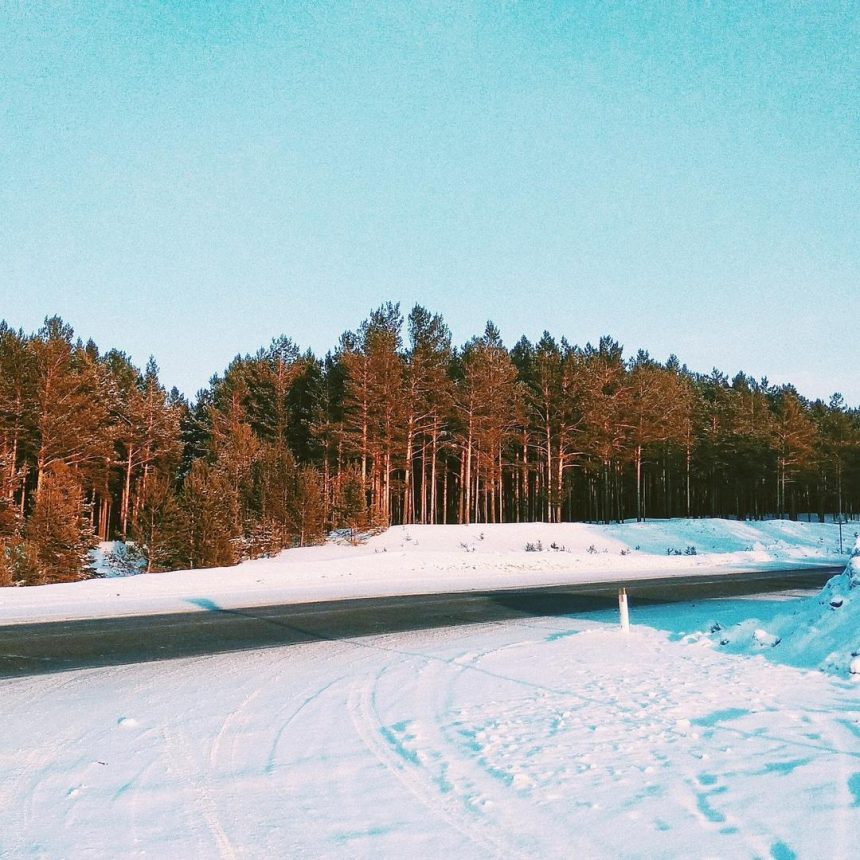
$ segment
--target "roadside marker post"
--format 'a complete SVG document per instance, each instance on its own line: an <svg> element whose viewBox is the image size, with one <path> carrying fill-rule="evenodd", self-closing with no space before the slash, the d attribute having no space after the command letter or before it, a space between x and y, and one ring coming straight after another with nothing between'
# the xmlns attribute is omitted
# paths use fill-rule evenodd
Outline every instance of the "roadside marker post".
<svg viewBox="0 0 860 860"><path fill-rule="evenodd" d="M628 633L630 628L629 619L629 612L626 588L620 588L618 593L620 620L621 628L624 633Z"/></svg>

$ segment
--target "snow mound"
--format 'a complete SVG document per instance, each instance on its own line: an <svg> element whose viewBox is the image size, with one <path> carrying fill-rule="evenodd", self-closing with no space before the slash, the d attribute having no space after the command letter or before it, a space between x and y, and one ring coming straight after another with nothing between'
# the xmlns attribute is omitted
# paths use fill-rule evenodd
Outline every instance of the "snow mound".
<svg viewBox="0 0 860 860"><path fill-rule="evenodd" d="M831 673L860 677L860 539L858 539L851 558L844 571L828 581L819 595L801 603L792 614L779 616L768 623L765 630L757 619L750 619L727 631L719 631L720 644L734 653L754 653L765 652L769 659L803 668L816 668Z"/></svg>

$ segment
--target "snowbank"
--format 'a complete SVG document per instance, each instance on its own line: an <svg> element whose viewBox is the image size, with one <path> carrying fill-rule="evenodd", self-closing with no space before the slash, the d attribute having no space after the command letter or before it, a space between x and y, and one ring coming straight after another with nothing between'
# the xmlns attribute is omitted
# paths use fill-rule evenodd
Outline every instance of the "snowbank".
<svg viewBox="0 0 860 860"><path fill-rule="evenodd" d="M783 521L747 522L713 519L677 520L601 525L583 523L425 526L396 526L355 547L343 540L332 540L322 546L288 550L273 558L250 561L234 567L131 576L37 587L0 589L0 624L50 620L199 611L202 605L234 608L368 597L563 585L586 581L611 581L694 573L776 569L839 563L837 525Z"/></svg>
<svg viewBox="0 0 860 860"><path fill-rule="evenodd" d="M842 573L830 579L819 595L801 603L793 613L776 617L763 627L756 619L746 621L727 631L717 631L721 645L735 653L762 653L770 659L805 668L817 668L832 673L849 674L860 678L860 539L857 539L852 558Z"/></svg>

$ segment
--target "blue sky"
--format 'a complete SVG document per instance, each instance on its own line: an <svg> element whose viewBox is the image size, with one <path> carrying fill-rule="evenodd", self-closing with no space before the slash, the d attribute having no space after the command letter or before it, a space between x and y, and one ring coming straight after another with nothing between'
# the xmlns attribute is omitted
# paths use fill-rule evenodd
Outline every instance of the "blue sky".
<svg viewBox="0 0 860 860"><path fill-rule="evenodd" d="M140 365L153 352L166 382L192 394L237 353L253 352L281 332L322 354L385 299L442 312L460 342L494 320L509 344L547 329L578 344L611 333L632 353L642 346L662 360L673 351L694 370L744 371L795 384L810 397L841 391L852 405L860 404L857 357L860 302L860 10L851 1L803 4L442 2L386 3L2 3L0 15L0 317L29 331L56 312L102 347L123 347Z"/></svg>

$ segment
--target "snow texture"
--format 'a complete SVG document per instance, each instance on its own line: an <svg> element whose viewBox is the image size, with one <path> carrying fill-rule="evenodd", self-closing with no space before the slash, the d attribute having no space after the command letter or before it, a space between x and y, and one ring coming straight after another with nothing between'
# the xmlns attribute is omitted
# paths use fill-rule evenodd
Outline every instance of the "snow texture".
<svg viewBox="0 0 860 860"><path fill-rule="evenodd" d="M770 656L825 633L834 654L857 629L857 559L811 601L788 594L658 605L631 605L631 632L620 632L617 609L376 636L0 681L4 729L0 736L0 857L96 857L487 858L851 857L860 827L860 686L852 677L813 672L746 656L749 651ZM566 581L600 572L608 577L833 561L834 527L794 523L740 523L711 520L612 526L413 527L389 530L358 547L330 544L224 570L151 575L3 592L3 619L192 607L190 598L244 602L409 590ZM711 638L750 618L748 632L762 640L730 654ZM693 544L697 555L666 555Z"/></svg>
<svg viewBox="0 0 860 860"><path fill-rule="evenodd" d="M832 676L723 653L699 632L710 618L736 618L748 611L769 618L787 602L769 598L632 608L634 628L623 635L613 611L371 637L155 663L75 671L0 682L4 727L0 737L0 801L4 809L0 857L94 857L489 858L852 857L860 827L860 685Z"/></svg>
<svg viewBox="0 0 860 860"><path fill-rule="evenodd" d="M805 668L816 668L829 672L860 677L860 554L860 539L858 539L851 558L844 571L830 580L820 594L801 603L791 613L781 614L762 627L757 619L749 619L726 631L716 631L715 635L726 649L738 653L764 653L769 659Z"/></svg>

